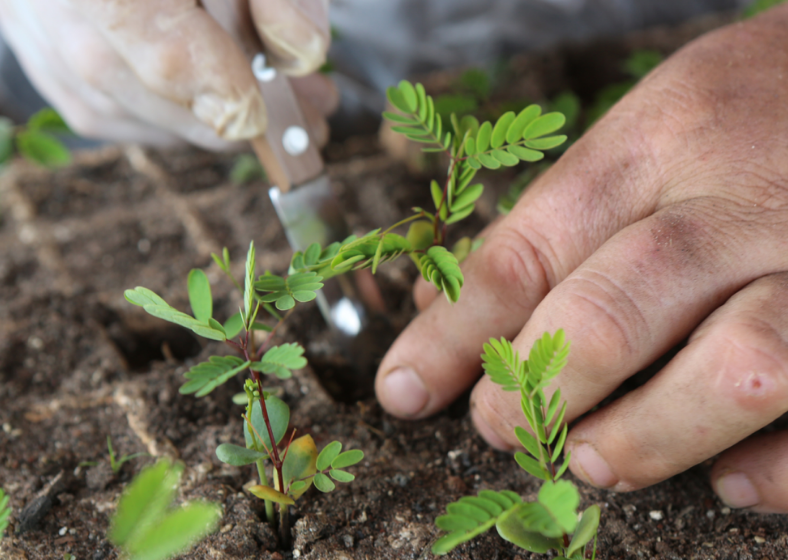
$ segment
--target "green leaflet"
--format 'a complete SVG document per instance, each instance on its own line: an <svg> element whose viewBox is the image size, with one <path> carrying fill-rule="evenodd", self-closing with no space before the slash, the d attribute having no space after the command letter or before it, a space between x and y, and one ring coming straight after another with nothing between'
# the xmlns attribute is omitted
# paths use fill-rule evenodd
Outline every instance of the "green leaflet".
<svg viewBox="0 0 788 560"><path fill-rule="evenodd" d="M314 484L317 489L322 492L328 493L334 490L336 486L332 480L326 475L321 473L317 473L313 479Z"/></svg>
<svg viewBox="0 0 788 560"><path fill-rule="evenodd" d="M73 134L73 133L60 115L52 107L47 107L40 110L34 114L27 120L27 129L55 134Z"/></svg>
<svg viewBox="0 0 788 560"><path fill-rule="evenodd" d="M339 482L347 483L351 482L356 479L354 475L345 471L336 469L331 469L329 474L333 479Z"/></svg>
<svg viewBox="0 0 788 560"><path fill-rule="evenodd" d="M289 494L296 500L307 490L310 481L313 481L313 476L316 471L316 460L318 455L313 438L309 435L305 435L293 441L288 448L282 469L283 481L286 489L290 488ZM292 482L302 479L306 479L307 485L300 487L297 492L290 487Z"/></svg>
<svg viewBox="0 0 788 560"><path fill-rule="evenodd" d="M552 133L560 129L564 124L566 120L563 114L556 112L552 112L543 115L535 120L525 128L522 136L524 140L532 140Z"/></svg>
<svg viewBox="0 0 788 560"><path fill-rule="evenodd" d="M519 517L525 509L533 506L536 504L523 503L501 515L496 524L499 535L506 540L513 543L522 548L531 552L540 553L544 553L551 549L561 550L562 542L560 538L554 537L548 537L535 530L533 530Z"/></svg>
<svg viewBox="0 0 788 560"><path fill-rule="evenodd" d="M6 528L8 527L11 510L8 504L9 504L10 499L8 495L7 496L1 487L0 490L0 540L2 540L3 534Z"/></svg>
<svg viewBox="0 0 788 560"><path fill-rule="evenodd" d="M510 111L501 116L496 123L491 134L490 145L493 148L499 148L506 142L508 130L516 118L515 112Z"/></svg>
<svg viewBox="0 0 788 560"><path fill-rule="evenodd" d="M212 297L210 285L206 274L200 269L192 269L189 273L187 279L188 294L194 317L199 321L206 323L212 316Z"/></svg>
<svg viewBox="0 0 788 560"><path fill-rule="evenodd" d="M421 255L419 262L424 279L433 283L439 290L443 290L447 298L451 303L455 303L458 299L460 294L460 290L464 282L464 278L461 271L456 257L442 246L434 246L429 248L425 254Z"/></svg>
<svg viewBox="0 0 788 560"><path fill-rule="evenodd" d="M289 379L292 375L292 370L304 368L307 364L307 360L303 358L304 348L296 343L286 343L279 346L273 347L267 351L260 361L251 363L250 368L255 371L260 371L266 374L274 374L281 379Z"/></svg>
<svg viewBox="0 0 788 560"><path fill-rule="evenodd" d="M131 482L121 498L112 520L108 537L111 542L125 551L131 560L163 560L184 552L195 543L215 531L222 516L222 510L218 505L206 502L191 502L173 509L172 505L183 468L181 464L173 465L166 458L146 468Z"/></svg>
<svg viewBox="0 0 788 560"><path fill-rule="evenodd" d="M254 284L254 290L266 294L258 297L262 303L274 303L278 310L288 310L294 307L296 302L307 302L316 299L316 291L323 288L322 277L313 272L295 272L285 278L267 273L259 278Z"/></svg>
<svg viewBox="0 0 788 560"><path fill-rule="evenodd" d="M340 454L332 460L331 465L332 469L343 469L347 467L352 466L360 462L364 457L363 451L355 449L354 450L350 450Z"/></svg>
<svg viewBox="0 0 788 560"><path fill-rule="evenodd" d="M599 506L595 504L589 507L584 511L575 531L573 537L567 550L567 555L571 557L576 552L582 549L594 538L597 533L598 527L600 520L601 510Z"/></svg>
<svg viewBox="0 0 788 560"><path fill-rule="evenodd" d="M337 441L333 441L324 448L319 454L316 461L316 467L318 471L323 471L329 468L332 462L339 454L341 452L342 446L341 442Z"/></svg>
<svg viewBox="0 0 788 560"><path fill-rule="evenodd" d="M522 138L523 133L526 127L530 125L541 114L541 110L540 106L533 104L522 110L511 124L507 132L506 139L507 143L512 144L519 142Z"/></svg>
<svg viewBox="0 0 788 560"><path fill-rule="evenodd" d="M71 163L71 155L67 148L56 138L50 134L38 130L30 129L20 131L16 136L16 145L19 152L27 159L36 164L48 167L60 167Z"/></svg>
<svg viewBox="0 0 788 560"><path fill-rule="evenodd" d="M243 466L254 463L259 460L267 459L269 454L233 444L225 443L218 446L216 450L217 458L224 463L234 466Z"/></svg>
<svg viewBox="0 0 788 560"><path fill-rule="evenodd" d="M564 535L573 533L578 523L577 510L580 500L579 493L573 484L567 481L554 482L548 481L542 485L538 495L538 502L521 504L513 514L527 530L537 532L549 538L558 538Z"/></svg>
<svg viewBox="0 0 788 560"><path fill-rule="evenodd" d="M250 430L248 423L244 420L244 434L246 447L252 449L263 452L265 448L272 449L270 437L263 418L261 406L259 400L255 400L253 404L251 417L249 419L254 430ZM266 408L275 440L277 444L280 442L287 430L290 417L290 412L289 408L282 400L272 394L265 397ZM261 444L258 436L262 438L264 445Z"/></svg>
<svg viewBox="0 0 788 560"><path fill-rule="evenodd" d="M515 493L508 491L496 492L487 490L479 493L478 497L465 497L447 506L447 514L437 518L435 522L438 527L450 533L437 540L432 548L433 554L440 555L446 554L462 543L470 540L494 526L499 516L521 503L521 498Z"/></svg>
<svg viewBox="0 0 788 560"><path fill-rule="evenodd" d="M207 395L217 387L225 383L234 376L252 364L248 361L245 362L236 356L211 356L209 360L192 367L183 375L189 380L178 389L181 394L187 394L196 393L197 398Z"/></svg>

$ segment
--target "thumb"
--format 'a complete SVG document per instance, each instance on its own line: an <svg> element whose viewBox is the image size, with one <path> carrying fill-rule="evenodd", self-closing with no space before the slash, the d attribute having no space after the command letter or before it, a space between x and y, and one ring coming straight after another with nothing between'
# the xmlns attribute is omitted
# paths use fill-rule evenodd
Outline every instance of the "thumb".
<svg viewBox="0 0 788 560"><path fill-rule="evenodd" d="M302 76L316 71L326 60L326 55L330 42L330 29L328 17L328 0L250 0L250 8L256 28L267 49L273 65L292 76Z"/></svg>

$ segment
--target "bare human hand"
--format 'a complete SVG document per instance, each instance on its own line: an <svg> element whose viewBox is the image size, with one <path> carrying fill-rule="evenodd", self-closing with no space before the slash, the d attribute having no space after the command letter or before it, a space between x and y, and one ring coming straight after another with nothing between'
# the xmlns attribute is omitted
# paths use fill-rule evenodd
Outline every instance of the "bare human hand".
<svg viewBox="0 0 788 560"><path fill-rule="evenodd" d="M186 141L211 149L227 149L235 141L250 139L263 133L267 124L266 109L242 46L239 31L257 33L275 65L292 76L307 76L292 80L305 105L305 114L318 141L328 136L324 117L338 102L337 92L326 76L310 75L323 63L330 40L326 0L225 0L201 3L196 0L57 0L0 0L0 27L32 82L76 132L88 137L118 141L133 141L166 146ZM215 19L210 6L222 8ZM237 17L225 17L229 11Z"/></svg>
<svg viewBox="0 0 788 560"><path fill-rule="evenodd" d="M556 381L569 405L567 418L576 418L592 409L626 379L688 337L688 343L658 374L640 388L581 419L568 437L572 472L594 485L625 492L654 484L720 453L712 474L712 485L726 504L766 512L788 512L788 433L750 435L788 411L788 62L788 9L785 5L747 23L737 23L699 39L670 58L618 104L529 189L513 211L486 234L485 244L464 263L466 281L459 303L451 306L423 283L417 286L417 302L427 306L395 343L379 368L376 390L383 407L399 417L422 418L445 407L479 377L481 345L491 337L514 337L514 347L525 353L543 332L564 328L572 344L568 367ZM523 424L518 395L504 392L483 378L471 394L472 417L480 433L495 447L510 450L517 444L512 427Z"/></svg>

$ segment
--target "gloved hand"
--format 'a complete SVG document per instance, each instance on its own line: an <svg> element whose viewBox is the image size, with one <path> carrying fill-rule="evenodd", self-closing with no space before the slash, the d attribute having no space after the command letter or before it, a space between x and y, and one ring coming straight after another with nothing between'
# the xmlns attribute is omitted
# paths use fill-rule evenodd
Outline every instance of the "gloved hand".
<svg viewBox="0 0 788 560"><path fill-rule="evenodd" d="M89 137L116 141L132 141L158 145L170 145L185 141L210 149L226 149L235 141L250 139L264 132L267 122L266 109L243 48L242 36L246 31L259 35L273 64L290 75L308 77L292 79L294 87L304 103L306 115L317 141L327 138L327 128L322 117L334 108L339 97L329 79L318 74L306 76L323 64L330 39L327 14L328 0L225 0L203 3L189 0L0 0L0 28L32 82L77 133Z"/></svg>
<svg viewBox="0 0 788 560"><path fill-rule="evenodd" d="M453 306L422 282L415 295L424 311L400 336L381 364L375 388L383 407L400 417L422 418L443 408L479 378L481 345L491 337L513 337L515 349L526 356L535 338L563 327L572 346L566 369L555 380L568 404L567 420L589 413L572 428L567 439L572 472L597 486L625 492L651 485L721 453L711 473L713 487L728 506L788 513L788 430L750 436L788 411L788 107L784 98L788 69L788 4L752 20L716 31L685 47L648 76L528 189L513 211L483 235L486 242L464 262L465 283L460 301ZM512 449L518 445L512 428L524 424L518 392L505 392L485 378L476 385L471 397L471 415L481 435L497 448ZM588 413L633 374L652 363L684 339L687 345L643 386L600 409Z"/></svg>

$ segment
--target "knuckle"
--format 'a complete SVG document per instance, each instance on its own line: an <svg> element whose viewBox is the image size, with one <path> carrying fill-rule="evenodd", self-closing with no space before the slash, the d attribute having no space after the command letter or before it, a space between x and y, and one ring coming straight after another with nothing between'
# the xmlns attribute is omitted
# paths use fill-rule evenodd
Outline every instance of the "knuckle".
<svg viewBox="0 0 788 560"><path fill-rule="evenodd" d="M729 397L741 408L765 413L768 409L777 409L776 414L782 413L788 407L785 403L788 398L788 346L779 329L767 319L748 314L737 317L732 320L718 323L708 334L714 338L715 348L722 349L724 361L719 374L718 386L725 396Z"/></svg>
<svg viewBox="0 0 788 560"><path fill-rule="evenodd" d="M481 275L489 288L496 296L504 307L517 307L528 310L534 305L534 296L538 294L545 295L549 289L548 273L545 268L545 260L539 250L520 231L510 228L498 228L488 241L483 244L480 256Z"/></svg>
<svg viewBox="0 0 788 560"><path fill-rule="evenodd" d="M602 371L612 363L628 364L636 358L637 349L642 347L639 340L647 340L650 336L648 323L634 296L624 287L605 274L585 268L561 283L561 301L566 313L583 318L584 324L577 326L583 330L581 337L575 332L575 337L583 340L583 352L592 371ZM599 368L595 368L593 364L599 364Z"/></svg>

